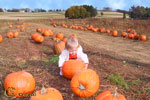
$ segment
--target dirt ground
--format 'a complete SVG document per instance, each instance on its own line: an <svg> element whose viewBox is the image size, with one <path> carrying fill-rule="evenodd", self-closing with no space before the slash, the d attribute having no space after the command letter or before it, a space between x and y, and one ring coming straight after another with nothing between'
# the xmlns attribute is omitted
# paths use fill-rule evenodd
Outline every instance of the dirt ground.
<svg viewBox="0 0 150 100"><path fill-rule="evenodd" d="M118 73L124 77L125 81L129 81L140 80L139 84L131 86L129 90L125 90L125 88L121 86L118 86L118 92L122 94L129 100L150 100L149 92L145 90L150 88L150 59L150 41L143 42L126 39L119 37L113 37L104 33L94 33L89 31L83 32L85 31L67 29L59 26L55 28L51 25L40 24L32 23L32 26L25 26L25 32L20 32L19 38L15 38L11 39L6 38L6 33L3 32L9 27L7 26L1 27L1 32L0 34L4 37L4 41L0 45L0 85L1 90L0 93L0 100L29 100L29 98L8 98L3 95L4 91L3 87L3 83L4 79L8 73L14 72L22 70L26 71L30 73L35 77L36 83L36 90L40 89L43 84L46 87L52 87L58 89L62 93L64 100L95 100L96 96L102 91L114 89L116 85L111 83L107 78L110 74ZM88 54L90 65L89 63L89 67L97 72L100 78L100 88L98 92L93 96L89 98L84 99L74 95L70 87L70 81L62 76L59 76L59 69L56 64L49 63L44 60L46 58L53 58L53 53L52 49L54 42L51 37L46 37L44 42L40 44L35 43L31 39L31 34L35 33L37 27L45 28L49 28L55 33L62 32L67 36L71 34L77 34L79 41L83 48L84 52ZM14 28L10 31L19 31L18 29Z"/></svg>

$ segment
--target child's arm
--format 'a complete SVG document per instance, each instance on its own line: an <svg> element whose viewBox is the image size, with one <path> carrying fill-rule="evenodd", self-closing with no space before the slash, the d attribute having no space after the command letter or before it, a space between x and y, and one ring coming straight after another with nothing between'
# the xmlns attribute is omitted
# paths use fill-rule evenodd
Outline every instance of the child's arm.
<svg viewBox="0 0 150 100"><path fill-rule="evenodd" d="M63 50L59 57L59 60L58 64L59 68L63 68L62 67L66 59L66 57L65 50Z"/></svg>
<svg viewBox="0 0 150 100"><path fill-rule="evenodd" d="M84 62L86 67L85 69L87 69L89 62L87 54L86 54L82 52L80 52L78 56L79 56L79 60L80 60Z"/></svg>

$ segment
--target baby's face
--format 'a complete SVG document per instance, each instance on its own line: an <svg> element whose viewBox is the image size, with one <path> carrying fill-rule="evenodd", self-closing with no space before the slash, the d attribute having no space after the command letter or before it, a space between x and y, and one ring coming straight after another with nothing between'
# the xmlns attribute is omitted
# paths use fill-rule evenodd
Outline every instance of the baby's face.
<svg viewBox="0 0 150 100"><path fill-rule="evenodd" d="M67 50L70 52L76 52L77 51L77 47L72 47Z"/></svg>

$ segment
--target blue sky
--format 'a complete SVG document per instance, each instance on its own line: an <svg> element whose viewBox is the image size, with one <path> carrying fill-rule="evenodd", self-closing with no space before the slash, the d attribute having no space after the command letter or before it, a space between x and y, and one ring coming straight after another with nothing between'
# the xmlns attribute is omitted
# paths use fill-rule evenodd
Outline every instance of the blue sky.
<svg viewBox="0 0 150 100"><path fill-rule="evenodd" d="M129 8L133 5L139 5L147 7L150 7L150 0L0 0L0 8L4 8L8 9L15 8L29 8L33 9L38 8L42 8L46 10L53 9L66 9L73 5L84 5L82 4L92 5L98 9L103 9L103 7L110 7L114 9L120 9L129 10Z"/></svg>

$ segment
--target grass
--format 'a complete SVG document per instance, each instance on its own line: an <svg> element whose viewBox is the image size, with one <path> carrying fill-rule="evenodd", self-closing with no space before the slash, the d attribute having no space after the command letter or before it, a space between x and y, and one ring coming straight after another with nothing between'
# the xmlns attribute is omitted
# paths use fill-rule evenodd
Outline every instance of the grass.
<svg viewBox="0 0 150 100"><path fill-rule="evenodd" d="M59 55L52 55L52 57L46 58L43 59L43 61L49 64L57 64L59 59Z"/></svg>
<svg viewBox="0 0 150 100"><path fill-rule="evenodd" d="M123 78L120 74L116 73L114 74L107 75L109 76L107 77L110 82L118 86L122 86L127 90L131 89L130 88L130 86L134 85L138 85L142 82L141 81L140 79L134 81L130 81L128 82L124 80L124 76Z"/></svg>

